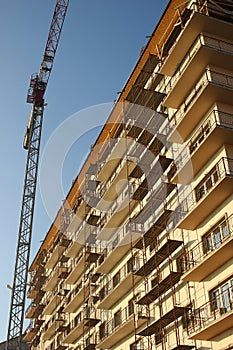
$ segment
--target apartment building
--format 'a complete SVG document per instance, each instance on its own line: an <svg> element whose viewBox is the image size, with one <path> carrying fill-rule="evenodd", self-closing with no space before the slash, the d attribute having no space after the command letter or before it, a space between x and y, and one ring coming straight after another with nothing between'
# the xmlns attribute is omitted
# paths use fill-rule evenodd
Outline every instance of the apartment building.
<svg viewBox="0 0 233 350"><path fill-rule="evenodd" d="M106 123L91 150L30 267L30 284L28 293L31 303L26 312L26 318L31 319L25 338L31 345L31 350L91 350L95 349L138 350L156 349L165 350L211 349L216 350L233 349L233 195L233 1L170 0L163 14L112 110Z"/></svg>

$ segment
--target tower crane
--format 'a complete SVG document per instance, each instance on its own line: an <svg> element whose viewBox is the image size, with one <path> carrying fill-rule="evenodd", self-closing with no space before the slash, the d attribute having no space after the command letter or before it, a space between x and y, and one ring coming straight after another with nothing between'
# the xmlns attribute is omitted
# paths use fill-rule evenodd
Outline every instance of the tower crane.
<svg viewBox="0 0 233 350"><path fill-rule="evenodd" d="M21 350L22 344L23 329L27 283L32 231L34 209L38 169L41 134L44 108L44 96L52 69L61 33L69 2L69 0L56 0L55 8L51 23L48 37L39 72L31 76L30 84L27 96L27 102L32 104L31 112L24 139L23 145L27 152L27 157L21 210L18 237L14 274L11 297L6 350Z"/></svg>

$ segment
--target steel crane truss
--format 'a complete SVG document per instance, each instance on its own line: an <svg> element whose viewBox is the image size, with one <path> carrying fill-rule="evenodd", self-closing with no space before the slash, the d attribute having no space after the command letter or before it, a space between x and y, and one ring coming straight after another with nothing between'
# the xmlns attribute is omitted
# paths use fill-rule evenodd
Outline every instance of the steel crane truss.
<svg viewBox="0 0 233 350"><path fill-rule="evenodd" d="M39 74L33 74L31 78L27 99L28 102L33 104L24 140L24 148L28 150L25 175L22 204L18 237L14 275L12 290L10 312L7 339L7 350L12 350L21 349L23 329L25 303L30 251L33 219L36 189L41 135L44 106L44 95L53 65L56 52L69 1L70 0L57 0L52 20Z"/></svg>

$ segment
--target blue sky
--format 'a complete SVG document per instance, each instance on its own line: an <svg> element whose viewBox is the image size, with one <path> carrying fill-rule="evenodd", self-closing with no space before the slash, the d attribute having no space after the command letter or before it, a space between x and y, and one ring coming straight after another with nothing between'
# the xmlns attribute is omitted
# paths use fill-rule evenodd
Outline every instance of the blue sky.
<svg viewBox="0 0 233 350"><path fill-rule="evenodd" d="M140 51L147 41L146 36L151 34L168 1L162 0L70 0L69 7L53 69L46 93L46 101L48 105L45 109L41 149L41 153L54 130L67 118L78 111L91 106L106 103L112 103L118 97L117 92L121 90L139 57ZM0 313L1 317L0 334L0 342L6 339L10 298L10 290L5 286L12 283L15 258L15 253L19 221L26 156L26 152L22 147L23 137L28 120L31 106L26 103L26 95L31 74L38 71L41 61L56 0L42 0L38 1L20 0L9 0L1 2L0 23L0 38L1 50L0 59L1 135L0 139L1 175L0 188L2 200L0 204L1 230L0 263L1 268L0 283ZM66 194L75 176L86 153L98 133L98 128L84 135L77 144L73 147L64 164L63 175L63 186ZM31 257L33 257L50 226L51 222L43 206L40 193L40 188L38 185L34 223Z"/></svg>

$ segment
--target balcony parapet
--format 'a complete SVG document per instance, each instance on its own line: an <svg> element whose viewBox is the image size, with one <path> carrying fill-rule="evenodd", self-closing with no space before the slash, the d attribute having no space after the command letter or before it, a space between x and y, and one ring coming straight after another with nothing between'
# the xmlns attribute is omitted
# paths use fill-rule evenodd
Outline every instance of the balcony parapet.
<svg viewBox="0 0 233 350"><path fill-rule="evenodd" d="M175 160L174 165L168 175L174 183L187 183L195 176L205 163L207 159L210 159L220 147L223 143L231 144L233 137L233 114L215 109L213 109L207 116L200 127L198 128L185 147ZM198 153L206 141L205 152L203 152L203 157L199 157ZM192 172L187 170L192 168Z"/></svg>
<svg viewBox="0 0 233 350"><path fill-rule="evenodd" d="M233 316L233 300L229 297L233 294L231 294L231 288L228 288L218 295L218 297L212 299L208 302L203 305L199 308L195 309L188 314L188 333L190 339L201 340L214 340L215 337L220 334L231 328L232 328Z"/></svg>
<svg viewBox="0 0 233 350"><path fill-rule="evenodd" d="M203 237L202 241L189 250L187 252L184 256L182 262L182 269L184 274L182 279L188 281L196 281L200 282L220 267L226 262L233 257L233 214L228 219L218 225L214 227L214 232L208 232L208 237ZM210 237L213 237L210 242Z"/></svg>
<svg viewBox="0 0 233 350"><path fill-rule="evenodd" d="M126 337L135 331L135 323L137 329L148 321L148 317L145 311L141 308L129 308L129 306L121 310L115 317L111 319L106 323L100 339L98 341L98 347L105 348L110 348L125 337Z"/></svg>
<svg viewBox="0 0 233 350"><path fill-rule="evenodd" d="M67 315L63 312L58 312L53 315L53 317L44 325L43 330L43 340L48 340L52 338L59 330L60 327L64 326L67 322Z"/></svg>
<svg viewBox="0 0 233 350"><path fill-rule="evenodd" d="M71 344L76 343L79 338L84 335L85 331L86 332L97 325L100 321L98 317L98 312L93 308L90 307L86 308L82 311L75 317L73 321L70 322L64 335L63 342L66 343Z"/></svg>
<svg viewBox="0 0 233 350"><path fill-rule="evenodd" d="M229 42L219 39L214 38L209 35L201 33L197 38L183 59L176 72L169 81L167 85L164 88L164 92L169 95L169 94L181 78L187 68L199 50L203 47L205 48L214 50L220 53L227 54L232 56L233 48L233 44ZM212 61L215 57L217 60L218 56L216 56L212 55ZM204 64L205 60L201 60L203 61ZM209 63L207 62L206 62L207 65Z"/></svg>
<svg viewBox="0 0 233 350"><path fill-rule="evenodd" d="M137 270L138 264L138 260L136 256L130 259L129 259L127 263L121 268L117 272L110 281L103 285L99 292L99 302L97 308L100 309L109 309L120 299L132 288L132 273ZM138 283L142 278L141 276L134 276L134 284Z"/></svg>
<svg viewBox="0 0 233 350"><path fill-rule="evenodd" d="M208 67L207 66L202 76L191 89L184 101L179 107L179 109L173 115L170 120L170 124L173 129L168 136L168 140L181 143L181 140L186 140L188 136L200 121L202 117L206 114L213 104L217 101L231 105L233 85L233 76L228 74L223 73Z"/></svg>
<svg viewBox="0 0 233 350"><path fill-rule="evenodd" d="M211 214L220 204L232 194L233 186L233 159L225 157L222 157L198 185L194 189L181 203L177 209L177 227L192 230L196 229L200 223L204 221L207 216Z"/></svg>
<svg viewBox="0 0 233 350"><path fill-rule="evenodd" d="M125 255L129 251L131 247L132 242L135 243L137 242L144 232L143 225L141 224L128 223L122 227L117 232L112 238L113 239L109 240L104 248L101 252L100 259L99 257L97 271L103 273L108 273Z"/></svg>

